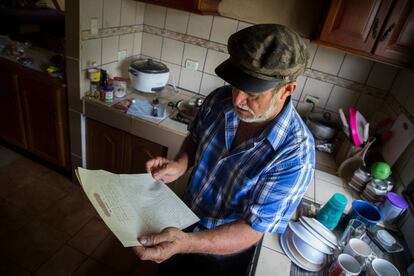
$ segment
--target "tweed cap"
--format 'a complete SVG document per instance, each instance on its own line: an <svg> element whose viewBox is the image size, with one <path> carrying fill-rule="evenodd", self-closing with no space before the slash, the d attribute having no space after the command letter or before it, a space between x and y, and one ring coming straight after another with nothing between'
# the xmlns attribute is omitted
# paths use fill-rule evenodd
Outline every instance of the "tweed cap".
<svg viewBox="0 0 414 276"><path fill-rule="evenodd" d="M232 85L243 91L251 93L259 93L271 88L284 85L294 80L303 73L307 63L308 55L305 43L298 34L289 29L285 26L277 24L259 24L244 29L231 35L227 45L230 58L225 61L217 67L215 71L217 75Z"/></svg>

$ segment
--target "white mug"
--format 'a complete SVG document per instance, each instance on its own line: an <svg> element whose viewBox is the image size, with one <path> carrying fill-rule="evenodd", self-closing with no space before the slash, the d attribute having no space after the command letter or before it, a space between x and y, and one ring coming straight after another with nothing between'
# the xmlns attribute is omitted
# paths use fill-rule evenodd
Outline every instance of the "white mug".
<svg viewBox="0 0 414 276"><path fill-rule="evenodd" d="M359 275L361 272L361 267L357 260L353 257L347 254L340 254L337 259L331 266L329 270L329 276L350 276Z"/></svg>
<svg viewBox="0 0 414 276"><path fill-rule="evenodd" d="M398 270L393 264L386 260L377 258L372 261L371 265L368 270L367 275L372 276L400 276L400 274Z"/></svg>
<svg viewBox="0 0 414 276"><path fill-rule="evenodd" d="M356 259L358 260L358 261L361 265L365 265L365 262L366 258L370 257L372 253L372 250L369 245L365 242L361 240L356 238L352 238L346 246L343 252L352 256Z"/></svg>

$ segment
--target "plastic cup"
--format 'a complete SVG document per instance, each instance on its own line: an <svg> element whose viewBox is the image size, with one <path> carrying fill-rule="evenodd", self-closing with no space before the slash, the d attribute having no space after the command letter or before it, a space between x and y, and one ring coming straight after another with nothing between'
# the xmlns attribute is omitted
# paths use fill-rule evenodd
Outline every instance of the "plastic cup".
<svg viewBox="0 0 414 276"><path fill-rule="evenodd" d="M357 219L350 219L348 223L338 243L341 248L345 247L348 243L350 239L355 238L360 238L366 231L366 225L361 221Z"/></svg>

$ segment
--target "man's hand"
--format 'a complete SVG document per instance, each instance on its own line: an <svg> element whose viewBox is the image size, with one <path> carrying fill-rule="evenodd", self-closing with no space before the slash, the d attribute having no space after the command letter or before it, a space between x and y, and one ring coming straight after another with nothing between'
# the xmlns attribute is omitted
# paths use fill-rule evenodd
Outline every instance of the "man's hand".
<svg viewBox="0 0 414 276"><path fill-rule="evenodd" d="M190 251L191 247L191 240L190 235L178 229L179 228L170 227L163 230L160 234L144 236L138 238L139 242L144 246L137 246L133 247L133 250L138 257L142 260L151 260L160 263L174 255L180 253L186 253Z"/></svg>
<svg viewBox="0 0 414 276"><path fill-rule="evenodd" d="M176 161L169 160L165 158L161 157L157 157L146 162L146 168L147 172L152 174L153 178L157 180L160 180L166 183L169 183L174 181L184 174L187 168L185 164L180 163Z"/></svg>

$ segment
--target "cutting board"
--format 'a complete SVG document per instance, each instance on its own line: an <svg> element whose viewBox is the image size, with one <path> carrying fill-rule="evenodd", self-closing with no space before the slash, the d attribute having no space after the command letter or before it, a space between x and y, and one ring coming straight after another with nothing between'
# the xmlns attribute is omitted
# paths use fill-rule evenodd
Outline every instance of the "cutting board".
<svg viewBox="0 0 414 276"><path fill-rule="evenodd" d="M400 114L396 120L391 128L392 136L390 140L383 146L382 153L384 160L391 166L397 161L400 156L411 142L414 137L414 125L404 114Z"/></svg>

